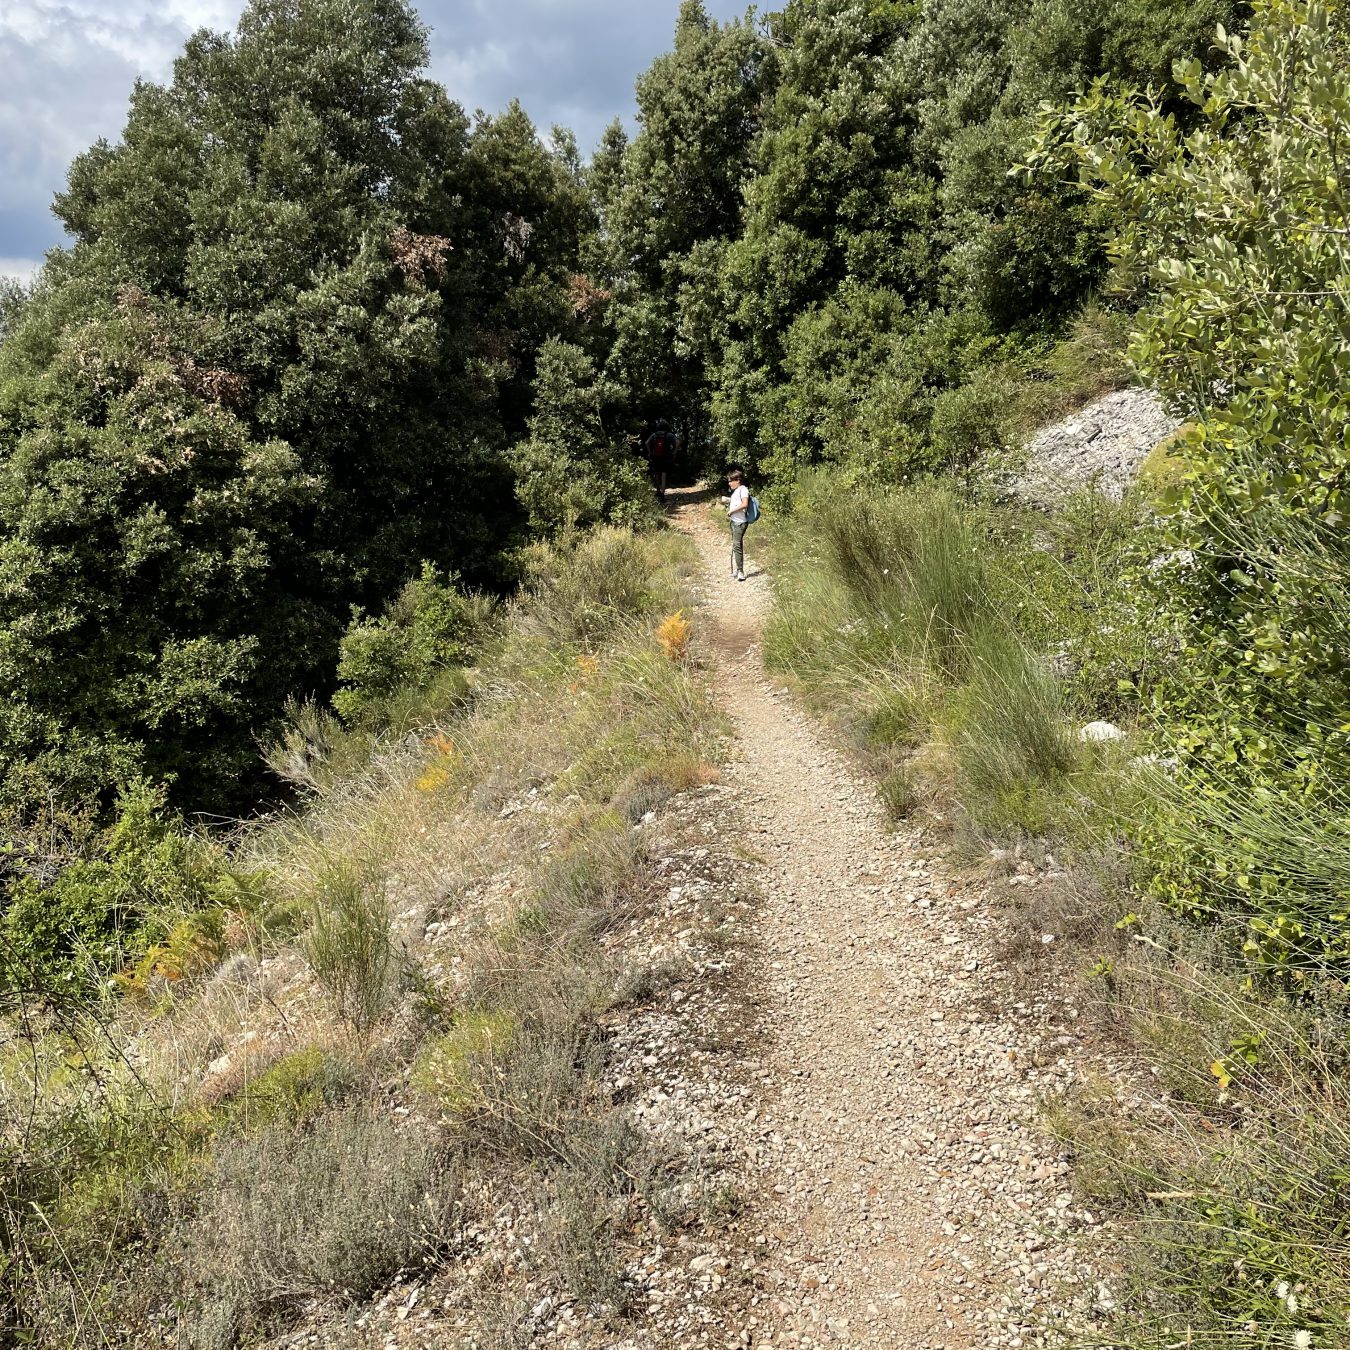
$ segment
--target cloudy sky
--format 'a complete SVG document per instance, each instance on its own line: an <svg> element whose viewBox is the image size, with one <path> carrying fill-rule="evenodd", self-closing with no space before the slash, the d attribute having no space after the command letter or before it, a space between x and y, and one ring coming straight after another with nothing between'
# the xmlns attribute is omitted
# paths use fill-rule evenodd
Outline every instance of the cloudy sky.
<svg viewBox="0 0 1350 1350"><path fill-rule="evenodd" d="M197 27L231 28L244 0L0 0L0 249L0 274L30 275L45 250L61 241L61 232L48 207L63 183L69 160L100 136L117 139L135 78L165 79L184 38ZM585 152L616 113L631 117L633 80L669 43L680 0L422 0L419 9L432 31L433 72L468 109L497 110L517 95L542 129L560 121L574 129ZM709 13L722 20L743 13L748 0L704 0Z"/></svg>

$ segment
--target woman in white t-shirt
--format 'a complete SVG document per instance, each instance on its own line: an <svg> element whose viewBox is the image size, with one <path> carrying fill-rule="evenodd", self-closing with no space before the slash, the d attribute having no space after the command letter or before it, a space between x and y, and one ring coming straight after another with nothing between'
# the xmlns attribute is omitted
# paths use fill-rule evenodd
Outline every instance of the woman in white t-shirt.
<svg viewBox="0 0 1350 1350"><path fill-rule="evenodd" d="M747 525L747 511L751 497L740 469L731 469L726 476L730 495L727 499L731 534L732 566L732 576L737 581L745 581L743 541Z"/></svg>

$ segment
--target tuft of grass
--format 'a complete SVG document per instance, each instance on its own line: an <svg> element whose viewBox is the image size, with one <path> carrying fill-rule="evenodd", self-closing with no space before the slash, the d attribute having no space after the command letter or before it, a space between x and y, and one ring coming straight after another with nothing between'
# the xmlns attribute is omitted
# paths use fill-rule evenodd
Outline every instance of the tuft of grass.
<svg viewBox="0 0 1350 1350"><path fill-rule="evenodd" d="M603 527L557 545L533 544L523 555L528 597L524 608L528 624L536 631L562 644L578 644L593 648L633 622L652 615L678 583L682 560L679 545L669 546L661 536L639 536L626 529Z"/></svg>
<svg viewBox="0 0 1350 1350"><path fill-rule="evenodd" d="M515 1014L508 1011L476 1011L459 1014L450 1030L429 1040L422 1045L412 1069L412 1080L415 1086L447 1113L462 1116L485 1104L480 1084L501 1072L501 1065L510 1053L516 1030Z"/></svg>
<svg viewBox="0 0 1350 1350"><path fill-rule="evenodd" d="M1178 1337L1205 1350L1341 1344L1350 1321L1350 1216L1343 1193L1350 1167L1350 1095L1344 1075L1344 1009L1339 1010L1331 1054L1327 1053L1323 1015L1296 1003L1256 1002L1237 980L1146 947L1113 962L1109 1010L1118 1025L1147 1045L1167 1091L1145 1103L1128 1087L1079 1091L1053 1107L1049 1119L1075 1158L1074 1183L1085 1199L1113 1216L1105 1259L1120 1271L1110 1321L1111 1344L1131 1348L1174 1343Z"/></svg>
<svg viewBox="0 0 1350 1350"><path fill-rule="evenodd" d="M229 1117L247 1130L289 1122L299 1127L356 1093L362 1083L362 1076L354 1065L334 1050L320 1046L309 1046L284 1055L250 1080L245 1080L229 1104Z"/></svg>
<svg viewBox="0 0 1350 1350"><path fill-rule="evenodd" d="M879 781L878 792L881 801L893 821L900 821L910 816L922 800L921 790L915 776L906 763L902 761L889 770Z"/></svg>
<svg viewBox="0 0 1350 1350"><path fill-rule="evenodd" d="M1012 433L1024 436L1066 416L1095 399L1130 384L1131 372L1125 356L1134 317L1127 311L1115 310L1091 301L1074 320L1067 335L1028 371L1011 404Z"/></svg>
<svg viewBox="0 0 1350 1350"><path fill-rule="evenodd" d="M949 678L958 678L967 669L969 640L988 614L991 595L977 525L949 487L933 486L912 493L848 498L820 511L817 526L827 564L863 614L929 667Z"/></svg>
<svg viewBox="0 0 1350 1350"><path fill-rule="evenodd" d="M984 632L972 644L971 679L953 700L953 745L967 787L966 805L985 827L1036 835L1050 834L1056 824L1056 811L1065 783L1081 759L1061 686L1045 664L1015 638L996 629Z"/></svg>
<svg viewBox="0 0 1350 1350"><path fill-rule="evenodd" d="M350 859L336 858L328 865L313 896L311 925L301 940L304 953L315 976L331 1002L334 1011L358 1041L364 1042L396 997L401 965L394 943L382 878L372 863L359 864Z"/></svg>

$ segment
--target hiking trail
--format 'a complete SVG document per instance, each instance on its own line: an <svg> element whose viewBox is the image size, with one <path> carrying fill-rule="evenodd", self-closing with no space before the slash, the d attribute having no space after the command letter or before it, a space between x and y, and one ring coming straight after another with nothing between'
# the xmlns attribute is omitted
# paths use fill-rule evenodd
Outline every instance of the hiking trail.
<svg viewBox="0 0 1350 1350"><path fill-rule="evenodd" d="M759 638L772 601L754 529L747 534L747 582L731 579L725 522L696 495L674 494L673 523L696 541L705 566L704 608L719 655L718 698L736 725L736 746L723 779L745 831L740 840L761 888L751 999L766 1034L762 1057L746 1066L756 1081L749 1154L760 1168L763 1194L754 1197L756 1290L747 1300L741 1343L761 1347L1016 1347L1042 1343L1036 1324L1065 1315L1066 1290L1086 1286L1072 1301L1091 1300L1090 1276L1073 1251L1072 1230L1097 1219L1073 1211L1062 1158L1036 1128L1037 1102L1067 1082L1076 1010L1047 1002L1029 1005L995 957L999 922L976 883L953 881L916 829L889 826L871 786L762 667Z"/></svg>

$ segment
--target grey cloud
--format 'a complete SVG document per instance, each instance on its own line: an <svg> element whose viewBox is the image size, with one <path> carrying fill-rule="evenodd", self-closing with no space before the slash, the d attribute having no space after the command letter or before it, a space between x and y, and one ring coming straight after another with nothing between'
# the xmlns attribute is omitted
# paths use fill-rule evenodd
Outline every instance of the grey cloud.
<svg viewBox="0 0 1350 1350"><path fill-rule="evenodd" d="M137 77L162 77L189 30L188 24L107 6L98 15L82 14L70 8L18 0L0 16L0 69L6 73L0 93L0 253L5 274L21 272L61 239L61 229L49 210L53 195L63 187L70 160L100 137L116 138L124 119L128 96Z"/></svg>

